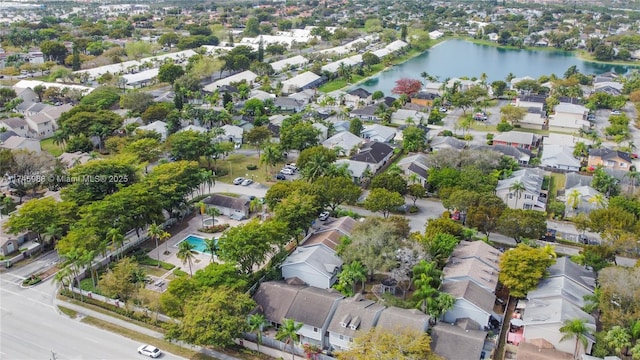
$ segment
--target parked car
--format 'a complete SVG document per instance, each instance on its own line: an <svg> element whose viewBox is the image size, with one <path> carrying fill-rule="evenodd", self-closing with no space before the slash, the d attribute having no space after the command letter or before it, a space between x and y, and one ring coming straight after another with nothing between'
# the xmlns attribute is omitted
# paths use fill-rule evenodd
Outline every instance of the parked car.
<svg viewBox="0 0 640 360"><path fill-rule="evenodd" d="M611 111L611 115L620 115L621 113L621 111L617 109Z"/></svg>
<svg viewBox="0 0 640 360"><path fill-rule="evenodd" d="M439 110L439 112L444 113L446 113L448 111L447 108L443 107L440 107Z"/></svg>
<svg viewBox="0 0 640 360"><path fill-rule="evenodd" d="M162 352L157 348L151 345L141 345L138 349L137 351L139 354L147 356L153 358L157 358L162 355Z"/></svg>
<svg viewBox="0 0 640 360"><path fill-rule="evenodd" d="M555 242L556 240L556 236L557 230L553 229L547 229L545 234L542 235L540 239L541 240L549 242Z"/></svg>
<svg viewBox="0 0 640 360"><path fill-rule="evenodd" d="M585 234L582 234L578 235L578 242L584 244L589 244L589 240L587 236Z"/></svg>
<svg viewBox="0 0 640 360"><path fill-rule="evenodd" d="M285 175L294 175L294 170L293 170L289 168L284 168L279 172Z"/></svg>
<svg viewBox="0 0 640 360"><path fill-rule="evenodd" d="M487 113L481 112L474 114L473 118L477 121L486 121L488 118L486 114Z"/></svg>
<svg viewBox="0 0 640 360"><path fill-rule="evenodd" d="M285 168L288 168L294 171L298 171L299 170L296 165L295 163L290 163L285 165Z"/></svg>
<svg viewBox="0 0 640 360"><path fill-rule="evenodd" d="M233 183L234 185L238 185L242 184L245 179L243 177L239 177L235 179L234 178Z"/></svg>
<svg viewBox="0 0 640 360"><path fill-rule="evenodd" d="M280 173L276 175L276 179L279 180L286 180L286 176L284 174Z"/></svg>
<svg viewBox="0 0 640 360"><path fill-rule="evenodd" d="M243 186L247 186L252 184L253 182L253 180L251 179L244 179L241 184Z"/></svg>
<svg viewBox="0 0 640 360"><path fill-rule="evenodd" d="M328 211L325 211L321 213L318 218L320 219L318 220L325 221L329 218L330 214Z"/></svg>

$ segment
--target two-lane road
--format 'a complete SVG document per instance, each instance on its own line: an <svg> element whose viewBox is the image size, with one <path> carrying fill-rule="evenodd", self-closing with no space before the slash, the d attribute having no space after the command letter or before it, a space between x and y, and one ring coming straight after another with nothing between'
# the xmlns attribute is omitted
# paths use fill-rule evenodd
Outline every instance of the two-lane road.
<svg viewBox="0 0 640 360"><path fill-rule="evenodd" d="M29 290L19 288L20 278L10 273L2 273L0 277L0 359L23 360L49 360L54 358L53 351L56 360L95 359L119 360L124 359L146 359L141 355L137 354L136 350L140 343L120 335L103 330L70 318L59 313L53 304L54 286L50 280ZM173 360L182 358L166 353L160 359Z"/></svg>

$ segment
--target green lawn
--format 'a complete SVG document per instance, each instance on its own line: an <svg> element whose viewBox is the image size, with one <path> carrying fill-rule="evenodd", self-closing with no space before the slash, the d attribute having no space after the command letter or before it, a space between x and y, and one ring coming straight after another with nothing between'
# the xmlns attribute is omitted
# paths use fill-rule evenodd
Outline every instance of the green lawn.
<svg viewBox="0 0 640 360"><path fill-rule="evenodd" d="M326 83L319 87L318 89L321 93L322 92L326 93L341 89L348 85L349 83L345 80L341 79L337 79Z"/></svg>
<svg viewBox="0 0 640 360"><path fill-rule="evenodd" d="M558 190L563 189L564 189L566 182L566 175L561 173L551 173L551 178L549 192L549 201L554 201Z"/></svg>
<svg viewBox="0 0 640 360"><path fill-rule="evenodd" d="M218 178L219 181L231 183L233 179L238 177L251 178L255 181L264 181L273 177L271 176L267 177L264 164L260 164L257 155L253 155L249 156L240 154L231 154L226 159L217 161L217 167L228 172L228 174ZM255 170L248 170L246 165L255 165L259 167Z"/></svg>
<svg viewBox="0 0 640 360"><path fill-rule="evenodd" d="M52 137L47 139L41 140L40 144L41 144L42 151L43 150L49 153L55 157L57 157L61 155L64 151L59 145L54 144Z"/></svg>

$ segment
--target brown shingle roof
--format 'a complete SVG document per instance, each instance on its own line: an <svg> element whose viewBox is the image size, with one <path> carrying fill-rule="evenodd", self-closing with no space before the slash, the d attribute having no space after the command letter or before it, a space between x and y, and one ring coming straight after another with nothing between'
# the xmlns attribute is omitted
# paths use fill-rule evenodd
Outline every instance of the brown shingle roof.
<svg viewBox="0 0 640 360"><path fill-rule="evenodd" d="M325 323L335 302L344 297L343 295L332 289L321 289L313 287L307 287L298 291L285 316L285 318L294 320L315 327L321 328Z"/></svg>

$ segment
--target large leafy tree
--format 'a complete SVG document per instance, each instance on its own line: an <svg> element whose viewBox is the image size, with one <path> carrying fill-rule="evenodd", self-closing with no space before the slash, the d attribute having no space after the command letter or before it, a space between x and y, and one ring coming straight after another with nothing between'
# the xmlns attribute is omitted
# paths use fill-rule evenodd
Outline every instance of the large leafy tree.
<svg viewBox="0 0 640 360"><path fill-rule="evenodd" d="M201 133L196 131L189 130L187 131L183 131L172 134L167 140L167 144L170 154L178 160L198 161L200 157L204 156L208 148L212 148L213 146L209 135L205 133Z"/></svg>
<svg viewBox="0 0 640 360"><path fill-rule="evenodd" d="M331 165L336 159L336 154L334 150L333 150L320 145L316 146L310 147L301 152L296 164L301 170L302 175L309 181L314 181L321 176L325 175L329 169Z"/></svg>
<svg viewBox="0 0 640 360"><path fill-rule="evenodd" d="M396 81L396 86L392 89L392 93L399 95L406 95L410 97L414 95L420 91L422 84L419 80L407 78L403 78Z"/></svg>
<svg viewBox="0 0 640 360"><path fill-rule="evenodd" d="M122 158L107 159L90 161L84 164L76 166L70 170L69 177L71 183L60 192L63 199L75 202L80 205L86 204L90 202L102 199L106 196L114 193L122 187L128 186L136 182L136 167L132 165L130 160Z"/></svg>
<svg viewBox="0 0 640 360"><path fill-rule="evenodd" d="M289 232L286 223L279 221L271 220L261 224L257 218L242 225L231 228L224 233L219 240L219 256L222 260L237 263L243 273L248 274L252 272L255 266L262 264L266 259L268 254L274 250L274 246L283 246L289 238L286 234Z"/></svg>
<svg viewBox="0 0 640 360"><path fill-rule="evenodd" d="M160 66L158 74L158 80L162 82L167 82L172 84L185 73L183 68L179 65L174 64L169 62Z"/></svg>
<svg viewBox="0 0 640 360"><path fill-rule="evenodd" d="M80 105L62 115L58 121L59 126L65 135L69 136L73 135L98 136L102 139L111 134L122 126L123 119L117 114L112 111L106 110L101 110L94 106L88 105Z"/></svg>
<svg viewBox="0 0 640 360"><path fill-rule="evenodd" d="M600 285L600 297L598 302L601 315L600 319L604 328L610 328L614 326L619 326L627 328L631 327L636 319L640 319L640 302L636 299L640 299L640 267L631 268L617 267L608 267L603 269L599 272L598 281Z"/></svg>
<svg viewBox="0 0 640 360"><path fill-rule="evenodd" d="M235 340L248 330L247 317L249 313L256 305L247 293L223 288L210 288L203 291L197 296L191 297L184 306L184 315L179 323L173 323L167 334L168 339L181 340L193 344L203 346L228 347L235 345Z"/></svg>
<svg viewBox="0 0 640 360"><path fill-rule="evenodd" d="M536 287L538 283L546 274L546 269L554 263L554 258L540 248L533 248L523 244L519 244L516 248L507 251L501 256L500 263L500 270L499 281L509 289L510 295L519 298L524 298L528 292Z"/></svg>
<svg viewBox="0 0 640 360"><path fill-rule="evenodd" d="M513 237L518 243L522 238L533 239L539 239L546 231L547 227L545 213L533 210L509 209L505 209L498 220L497 227L502 234Z"/></svg>
<svg viewBox="0 0 640 360"><path fill-rule="evenodd" d="M323 193L323 197L331 211L335 212L338 206L344 203L352 204L356 202L360 196L362 192L361 188L353 183L353 181L349 178L338 176L340 177L328 177L324 176L316 180L313 185L317 190L315 191Z"/></svg>
<svg viewBox="0 0 640 360"><path fill-rule="evenodd" d="M428 334L414 330L406 329L395 329L391 330L371 329L370 331L360 334L355 340L352 347L348 350L342 351L336 354L337 358L341 360L367 360L371 359L388 360L411 360L415 359L432 360L440 359L437 355L432 352L430 346L431 340Z"/></svg>
<svg viewBox="0 0 640 360"><path fill-rule="evenodd" d="M150 172L144 180L144 184L150 188L155 194L162 194L162 205L165 210L171 213L176 209L185 204L187 195L194 191L201 183L201 174L196 162L181 161L177 161L158 165Z"/></svg>
<svg viewBox="0 0 640 360"><path fill-rule="evenodd" d="M249 144L255 147L258 152L258 156L260 159L260 152L263 146L268 142L272 135L270 130L265 126L257 126L247 132L244 136L244 140Z"/></svg>
<svg viewBox="0 0 640 360"><path fill-rule="evenodd" d="M405 150L409 152L417 152L425 150L427 141L426 138L426 133L423 129L416 126L409 126L403 130L403 141L402 145Z"/></svg>
<svg viewBox="0 0 640 360"><path fill-rule="evenodd" d="M398 193L404 195L407 191L407 183L405 179L399 174L385 172L373 178L371 185L372 189L382 188L392 192Z"/></svg>
<svg viewBox="0 0 640 360"><path fill-rule="evenodd" d="M280 144L285 149L293 149L301 151L314 145L318 144L320 131L314 127L313 127L311 122L305 121L298 116L294 115L284 120L280 130Z"/></svg>
<svg viewBox="0 0 640 360"><path fill-rule="evenodd" d="M404 204L405 200L400 193L390 191L384 188L376 188L371 191L365 200L364 207L368 210L375 212L380 211L386 219L392 210L396 209Z"/></svg>
<svg viewBox="0 0 640 360"><path fill-rule="evenodd" d="M358 261L354 261L344 265L338 277L338 283L334 287L341 292L347 296L353 296L356 292L356 286L359 281L361 284L361 291L364 291L366 279L367 279L367 271L365 267Z"/></svg>
<svg viewBox="0 0 640 360"><path fill-rule="evenodd" d="M99 288L108 296L114 298L118 298L124 302L126 302L137 294L145 278L144 271L132 258L124 258L117 263L114 267L106 272L100 279L98 283Z"/></svg>
<svg viewBox="0 0 640 360"><path fill-rule="evenodd" d="M12 214L3 226L9 233L16 234L25 231L31 231L37 234L38 238L42 240L42 235L45 234L50 227L57 227L66 230L77 216L75 203L71 202L57 202L52 196L39 199L33 199L26 202L14 213Z"/></svg>
<svg viewBox="0 0 640 360"><path fill-rule="evenodd" d="M304 193L297 191L292 193L285 198L281 200L279 204L274 208L276 219L283 221L288 225L288 233L292 236L296 237L302 232L307 233L310 226L320 212L320 207L318 203L318 198L314 195Z"/></svg>

